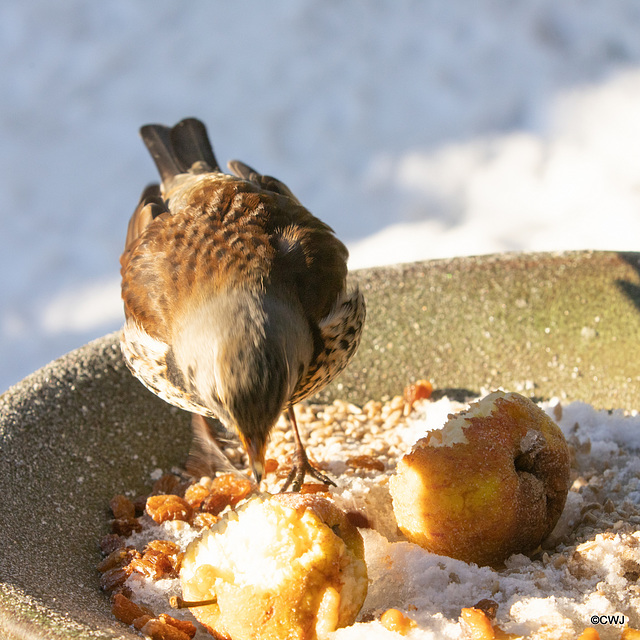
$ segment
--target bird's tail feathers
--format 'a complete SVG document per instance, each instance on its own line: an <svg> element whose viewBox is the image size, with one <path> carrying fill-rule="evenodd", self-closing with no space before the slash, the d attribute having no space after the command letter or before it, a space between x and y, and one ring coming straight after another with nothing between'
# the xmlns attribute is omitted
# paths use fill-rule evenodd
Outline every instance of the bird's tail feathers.
<svg viewBox="0 0 640 640"><path fill-rule="evenodd" d="M204 124L196 118L186 118L171 128L163 125L151 124L143 126L140 130L140 134L156 165L164 184L171 181L176 175L188 172L197 162L199 171L220 171Z"/></svg>

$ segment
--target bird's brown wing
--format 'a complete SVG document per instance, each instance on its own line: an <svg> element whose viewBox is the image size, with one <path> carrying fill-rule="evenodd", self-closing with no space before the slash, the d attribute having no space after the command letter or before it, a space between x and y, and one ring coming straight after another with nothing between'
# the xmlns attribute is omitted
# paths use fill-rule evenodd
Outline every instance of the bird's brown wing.
<svg viewBox="0 0 640 640"><path fill-rule="evenodd" d="M167 210L151 220L124 253L122 264L122 294L127 318L134 318L152 337L165 341L171 340L173 326L180 314L190 312L192 299L204 299L225 288L248 286L268 280L275 252L269 232L269 203L264 202L257 188L249 183L220 173L210 172L203 174L183 174L179 186L175 187ZM141 207L140 217L149 220Z"/></svg>
<svg viewBox="0 0 640 640"><path fill-rule="evenodd" d="M280 208L278 215L274 216L272 237L277 249L272 272L274 280L281 279L289 281L294 288L305 312L310 321L316 325L330 312L339 296L344 289L346 281L348 252L343 243L338 240L331 229L300 206L292 203L288 209Z"/></svg>
<svg viewBox="0 0 640 640"><path fill-rule="evenodd" d="M231 161L228 166L234 174L260 188L262 198L269 203L270 216L267 225L276 251L270 278L274 283L282 283L297 295L314 335L315 346L313 359L304 377L299 382L289 404L293 404L320 390L340 373L352 358L359 344L365 320L366 308L364 297L358 289L347 290L346 285L348 251L330 227L307 211L284 183L270 176L262 175L249 166L239 161Z"/></svg>
<svg viewBox="0 0 640 640"><path fill-rule="evenodd" d="M141 196L138 204L130 219L127 231L124 251L120 259L121 267L124 269L129 259L133 246L145 230L158 216L168 211L165 203L161 196L159 184L151 184L146 187Z"/></svg>
<svg viewBox="0 0 640 640"><path fill-rule="evenodd" d="M320 390L340 373L352 358L359 344L366 314L364 297L358 289L348 290L346 281L348 252L344 244L337 239L330 227L316 218L305 209L285 196L274 194L273 214L269 222L272 228L272 239L277 249L271 273L271 282L282 284L296 295L306 316L314 338L314 354L305 375L299 380L289 404L293 404ZM279 204L286 199L286 205Z"/></svg>
<svg viewBox="0 0 640 640"><path fill-rule="evenodd" d="M173 221L173 214L181 212L170 206L167 191L187 188L195 173L218 172L219 168L204 125L196 118L187 118L171 128L156 124L145 125L140 130L141 136L154 161L162 179L162 187L156 184L148 186L143 193L129 223L124 251L121 257L122 293L127 319L133 318L154 338L167 339L166 317L176 288L175 276L180 266L175 260L183 257L179 249L175 250L171 245L184 236L180 221Z"/></svg>
<svg viewBox="0 0 640 640"><path fill-rule="evenodd" d="M136 208L129 222L124 250L120 258L122 281L122 297L124 302L125 318L130 318L136 305L133 300L148 299L148 295L140 287L140 282L138 277L140 262L140 252L136 250L144 240L146 232L161 220L170 217L168 209L160 193L160 188L158 184L150 184L143 192ZM143 324L145 318L135 318ZM145 278L144 268L141 278Z"/></svg>
<svg viewBox="0 0 640 640"><path fill-rule="evenodd" d="M264 190L273 192L285 196L289 198L299 205L301 204L288 187L281 181L271 176L261 174L248 165L238 160L232 160L228 162L228 166L232 173L236 176L247 181L251 182Z"/></svg>
<svg viewBox="0 0 640 640"><path fill-rule="evenodd" d="M270 234L276 254L272 271L272 280L288 282L294 289L311 321L316 324L329 313L345 285L348 251L329 226L314 216L304 207L283 182L271 176L261 174L245 163L234 160L228 163L230 170L238 177L256 186L269 214L265 221L265 230Z"/></svg>
<svg viewBox="0 0 640 640"><path fill-rule="evenodd" d="M358 347L365 322L366 308L364 297L357 287L352 290L343 292L339 297L330 313L320 321L318 329L319 340L321 347L316 353L305 375L299 382L290 401L292 405L321 390L342 372L354 355Z"/></svg>

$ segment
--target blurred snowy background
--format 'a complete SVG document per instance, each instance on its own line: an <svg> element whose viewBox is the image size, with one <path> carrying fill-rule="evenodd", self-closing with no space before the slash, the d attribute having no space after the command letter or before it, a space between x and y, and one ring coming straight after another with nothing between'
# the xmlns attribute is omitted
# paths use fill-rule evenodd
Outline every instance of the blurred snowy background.
<svg viewBox="0 0 640 640"><path fill-rule="evenodd" d="M56 357L120 326L119 259L127 222L143 186L157 177L136 130L146 122L174 123L185 116L197 115L207 123L220 162L236 157L282 179L314 213L332 225L351 250L351 268L412 260L506 251L584 249L640 250L640 2L634 0L357 0L346 2L323 0L154 1L6 0L0 5L0 292L0 391Z"/></svg>

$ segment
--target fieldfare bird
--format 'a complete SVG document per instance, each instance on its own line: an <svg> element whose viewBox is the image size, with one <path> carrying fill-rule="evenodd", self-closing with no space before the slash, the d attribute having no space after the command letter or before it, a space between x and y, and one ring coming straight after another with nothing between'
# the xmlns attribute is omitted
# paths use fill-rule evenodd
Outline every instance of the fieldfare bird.
<svg viewBox="0 0 640 640"><path fill-rule="evenodd" d="M335 236L331 228L310 213L283 183L236 160L228 164L233 176L221 172L202 122L190 117L171 128L156 124L141 127L141 135L159 171L162 183L147 186L130 221L121 261L122 291L126 319L120 342L128 367L146 387L168 402L204 418L219 420L227 430L236 431L248 455L250 465L258 484L264 473L265 451L270 432L283 411L291 421L296 448L292 469L285 484L299 490L306 474L332 482L309 464L296 425L293 405L324 387L344 369L358 348L365 318L365 301L359 289L346 287L348 249Z"/></svg>

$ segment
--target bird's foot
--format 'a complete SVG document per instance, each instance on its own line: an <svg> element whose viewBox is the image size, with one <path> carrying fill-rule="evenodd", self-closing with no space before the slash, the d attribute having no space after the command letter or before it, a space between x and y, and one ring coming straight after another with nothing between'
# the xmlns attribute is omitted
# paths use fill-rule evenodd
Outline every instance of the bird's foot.
<svg viewBox="0 0 640 640"><path fill-rule="evenodd" d="M299 434L293 408L289 407L286 414L291 424L296 447L293 455L292 464L292 468L287 477L283 486L279 492L283 493L291 486L292 492L300 492L302 485L307 474L324 484L336 486L335 482L315 468L309 461L307 456Z"/></svg>
<svg viewBox="0 0 640 640"><path fill-rule="evenodd" d="M302 487L306 474L324 484L332 486L336 486L334 481L314 467L309 461L304 451L297 451L294 455L293 464L291 469L280 491L282 493L286 491L290 487L293 492L300 492Z"/></svg>

